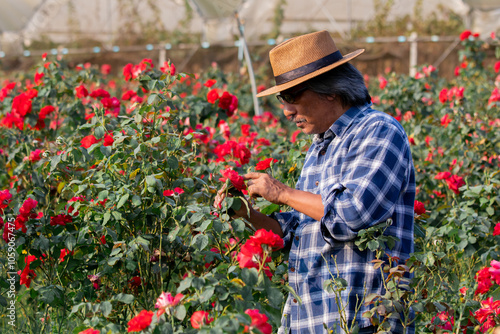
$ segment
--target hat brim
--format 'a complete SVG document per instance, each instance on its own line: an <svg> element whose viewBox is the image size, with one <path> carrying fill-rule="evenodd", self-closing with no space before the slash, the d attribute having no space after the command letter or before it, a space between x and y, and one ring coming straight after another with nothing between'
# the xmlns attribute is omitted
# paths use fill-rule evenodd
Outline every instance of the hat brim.
<svg viewBox="0 0 500 334"><path fill-rule="evenodd" d="M329 71L330 70L349 61L358 56L366 50L364 49L359 49L346 55L340 60L322 68L301 77L285 83L280 85L275 86L267 89L261 92L256 95L257 97L261 97L270 95L275 94L280 92L291 88L299 84L317 76Z"/></svg>

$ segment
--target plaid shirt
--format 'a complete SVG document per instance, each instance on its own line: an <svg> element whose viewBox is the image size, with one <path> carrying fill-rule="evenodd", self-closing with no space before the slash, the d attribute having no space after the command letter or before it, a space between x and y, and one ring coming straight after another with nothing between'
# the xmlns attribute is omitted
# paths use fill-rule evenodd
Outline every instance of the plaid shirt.
<svg viewBox="0 0 500 334"><path fill-rule="evenodd" d="M340 276L348 282L348 287L341 294L345 306L348 302L345 313L349 325L354 320L362 327L370 326L370 320L360 316L371 307L363 306L355 315L356 301L371 293L381 293L383 286L381 271L373 269L374 253L368 250L360 251L354 243L358 232L392 218L393 222L384 234L397 237L400 241L388 254L399 257L402 265L413 251L413 229L415 186L414 169L408 139L402 126L392 117L384 113L371 109L371 104L349 108L323 135L316 135L305 159L304 167L296 186L297 189L321 195L324 208L324 216L319 222L295 210L271 215L280 223L284 236L285 246L291 247L289 254L289 284L300 297L302 304L290 293L285 305L282 323L278 333L326 333L325 326L339 333L339 312L333 293L328 293L323 287L323 282L339 272ZM404 333L399 320L394 320L392 333ZM412 327L407 333L414 333Z"/></svg>

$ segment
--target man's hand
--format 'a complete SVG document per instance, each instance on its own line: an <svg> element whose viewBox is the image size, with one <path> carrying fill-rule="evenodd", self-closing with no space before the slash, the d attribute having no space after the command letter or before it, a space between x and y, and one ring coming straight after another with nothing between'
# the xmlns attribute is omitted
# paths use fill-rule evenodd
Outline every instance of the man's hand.
<svg viewBox="0 0 500 334"><path fill-rule="evenodd" d="M254 172L243 175L243 179L248 180L247 187L250 197L262 197L268 201L280 205L287 204L286 199L291 189L291 188L282 183L267 174Z"/></svg>
<svg viewBox="0 0 500 334"><path fill-rule="evenodd" d="M314 194L310 192L302 191L291 188L268 175L268 174L254 172L243 175L244 180L248 180L247 185L248 192L251 197L262 197L275 204L289 206L296 210L305 214L316 220L321 220L324 214L324 208L320 194Z"/></svg>
<svg viewBox="0 0 500 334"><path fill-rule="evenodd" d="M244 218L248 220L249 218L248 212L251 211L250 212L254 210L250 203L245 197L246 196L240 196L240 197L242 201L243 202L238 210L234 210L235 214L231 217L234 218L240 218L238 217ZM229 192L228 191L226 186L224 183L224 186L218 191L213 204L216 209L221 209L226 196L233 197L233 195ZM246 206L245 204L244 202L246 202ZM247 206L248 204L248 208L247 210Z"/></svg>

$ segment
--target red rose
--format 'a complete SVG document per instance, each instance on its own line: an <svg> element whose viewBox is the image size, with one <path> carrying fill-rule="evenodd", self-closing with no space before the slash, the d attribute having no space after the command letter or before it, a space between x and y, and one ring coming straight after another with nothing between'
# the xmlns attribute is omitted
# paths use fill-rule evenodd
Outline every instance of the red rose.
<svg viewBox="0 0 500 334"><path fill-rule="evenodd" d="M496 74L497 73L500 71L500 61L497 61L494 66L494 70Z"/></svg>
<svg viewBox="0 0 500 334"><path fill-rule="evenodd" d="M216 82L216 80L212 79L208 79L203 85L206 87L211 88Z"/></svg>
<svg viewBox="0 0 500 334"><path fill-rule="evenodd" d="M266 169L270 168L271 162L276 162L279 160L271 158L268 158L261 161L259 161L256 165L256 170L266 170Z"/></svg>
<svg viewBox="0 0 500 334"><path fill-rule="evenodd" d="M230 93L226 92L225 91L219 99L219 105L218 103L219 108L224 109L224 110L229 109L229 107L231 104L232 100L232 96Z"/></svg>
<svg viewBox="0 0 500 334"><path fill-rule="evenodd" d="M133 64L129 63L128 64L124 66L123 70L123 74L126 82L131 80L133 76L132 74Z"/></svg>
<svg viewBox="0 0 500 334"><path fill-rule="evenodd" d="M78 333L79 334L100 334L101 332L101 331L97 329L94 329L91 327L85 330Z"/></svg>
<svg viewBox="0 0 500 334"><path fill-rule="evenodd" d="M72 221L72 216L64 214L62 214L55 216L51 217L50 225L55 226L60 225L65 226L67 222L68 223L71 223Z"/></svg>
<svg viewBox="0 0 500 334"><path fill-rule="evenodd" d="M450 115L446 114L441 118L440 122L441 120L441 125L446 128L449 124L450 122L451 124L452 120L449 116Z"/></svg>
<svg viewBox="0 0 500 334"><path fill-rule="evenodd" d="M50 114L54 111L55 111L55 107L50 105L43 107L40 111L39 115L39 119L42 120L44 119Z"/></svg>
<svg viewBox="0 0 500 334"><path fill-rule="evenodd" d="M243 144L238 144L233 150L234 156L240 160L241 165L247 164L250 160L251 154L250 150Z"/></svg>
<svg viewBox="0 0 500 334"><path fill-rule="evenodd" d="M250 327L258 329L262 334L271 334L272 332L272 327L268 322L268 318L265 314L261 314L258 309L249 309L245 311L245 314L249 315L251 319L251 323Z"/></svg>
<svg viewBox="0 0 500 334"><path fill-rule="evenodd" d="M379 87L380 89L384 89L385 88L387 84L387 80L382 76L379 76Z"/></svg>
<svg viewBox="0 0 500 334"><path fill-rule="evenodd" d="M137 94L136 92L132 90L129 90L123 94L121 98L123 100L129 100L133 97L138 95Z"/></svg>
<svg viewBox="0 0 500 334"><path fill-rule="evenodd" d="M448 90L445 88L443 88L440 93L439 95L439 99L442 104L443 102L443 104L447 102L448 98Z"/></svg>
<svg viewBox="0 0 500 334"><path fill-rule="evenodd" d="M208 318L209 313L205 311L197 311L195 312L194 312L190 319L192 327L196 329L200 329L202 326L210 324L214 319L212 318Z"/></svg>
<svg viewBox="0 0 500 334"><path fill-rule="evenodd" d="M149 327L150 323L151 324L154 313L155 312L151 311L142 310L138 315L131 319L128 323L128 332L139 332Z"/></svg>
<svg viewBox="0 0 500 334"><path fill-rule="evenodd" d="M89 135L81 139L81 147L83 147L87 149L94 144L98 143L100 141L96 139L94 135Z"/></svg>
<svg viewBox="0 0 500 334"><path fill-rule="evenodd" d="M271 231L268 231L264 229L260 229L255 232L255 234L250 238L253 238L258 242L261 244L265 244L274 249L279 249L283 248L284 244L283 239L276 234Z"/></svg>
<svg viewBox="0 0 500 334"><path fill-rule="evenodd" d="M20 283L21 285L25 285L28 289L29 288L32 280L34 278L37 276L35 272L29 268L29 265L28 265L23 269L22 273L21 271L17 271L20 276Z"/></svg>
<svg viewBox="0 0 500 334"><path fill-rule="evenodd" d="M459 188L466 184L462 177L455 175L451 175L447 180L446 178L446 182L450 190L451 190L456 194L458 195L460 191L459 192Z"/></svg>
<svg viewBox="0 0 500 334"><path fill-rule="evenodd" d="M415 214L420 215L424 214L426 211L424 204L422 202L415 200L414 203L414 210Z"/></svg>
<svg viewBox="0 0 500 334"><path fill-rule="evenodd" d="M109 98L110 96L109 92L103 89L100 88L95 90L90 93L90 96L94 98Z"/></svg>
<svg viewBox="0 0 500 334"><path fill-rule="evenodd" d="M102 331L91 328L89 328L85 330L78 333L79 334L100 334L101 332Z"/></svg>
<svg viewBox="0 0 500 334"><path fill-rule="evenodd" d="M438 173L435 177L436 180L445 180L449 178L450 178L451 174L450 172L446 171L447 172L442 172Z"/></svg>
<svg viewBox="0 0 500 334"><path fill-rule="evenodd" d="M240 190L244 190L246 189L246 185L242 176L241 176L235 171L228 168L228 169L223 170L219 173L221 173L223 177L220 181L225 182L228 178L232 184L236 189Z"/></svg>
<svg viewBox="0 0 500 334"><path fill-rule="evenodd" d="M113 144L114 140L113 136L108 134L105 134L104 139L103 147L104 146L111 146Z"/></svg>
<svg viewBox="0 0 500 334"><path fill-rule="evenodd" d="M102 66L101 64L101 68L100 70L103 75L108 75L111 71L111 65L107 64L103 64Z"/></svg>
<svg viewBox="0 0 500 334"><path fill-rule="evenodd" d="M493 235L494 236L500 235L500 222L498 222L495 226L494 228Z"/></svg>
<svg viewBox="0 0 500 334"><path fill-rule="evenodd" d="M472 34L470 30L467 30L463 31L460 35L460 40L463 41L466 39L468 39Z"/></svg>
<svg viewBox="0 0 500 334"><path fill-rule="evenodd" d="M207 100L208 102L213 104L219 99L219 95L216 89L211 89L207 94Z"/></svg>

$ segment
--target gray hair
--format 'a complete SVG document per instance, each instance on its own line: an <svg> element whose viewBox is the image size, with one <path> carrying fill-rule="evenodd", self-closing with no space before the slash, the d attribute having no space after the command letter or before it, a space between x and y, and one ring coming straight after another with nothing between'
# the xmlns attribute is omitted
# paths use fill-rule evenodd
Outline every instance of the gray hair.
<svg viewBox="0 0 500 334"><path fill-rule="evenodd" d="M366 103L371 102L371 98L366 87L362 73L349 63L345 63L327 72L305 82L305 86L310 90L321 95L328 96L337 95L340 99L341 103L344 107L362 105Z"/></svg>

